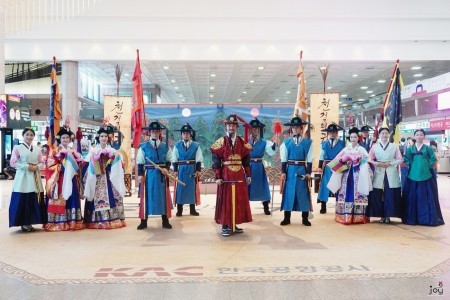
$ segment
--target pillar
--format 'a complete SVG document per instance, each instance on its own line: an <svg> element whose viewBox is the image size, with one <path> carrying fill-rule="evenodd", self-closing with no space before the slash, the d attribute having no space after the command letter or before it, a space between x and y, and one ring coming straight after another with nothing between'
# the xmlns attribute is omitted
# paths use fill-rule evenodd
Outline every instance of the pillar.
<svg viewBox="0 0 450 300"><path fill-rule="evenodd" d="M78 62L74 61L64 61L61 63L62 67L62 73L60 85L60 92L62 96L62 104L61 104L63 123L68 119L70 120L70 126L71 130L75 133L77 129L79 122L79 112L78 89Z"/></svg>

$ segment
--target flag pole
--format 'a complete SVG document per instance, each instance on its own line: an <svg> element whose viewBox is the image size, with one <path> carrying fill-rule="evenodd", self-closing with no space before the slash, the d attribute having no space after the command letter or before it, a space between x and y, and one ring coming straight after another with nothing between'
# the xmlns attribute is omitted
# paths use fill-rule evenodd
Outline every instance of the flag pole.
<svg viewBox="0 0 450 300"><path fill-rule="evenodd" d="M385 98L381 107L380 117L377 122L374 133L375 138L378 139L378 131L380 122L383 118L384 121L384 109L387 101L390 95L391 90L394 83L394 76L396 76L396 73L399 66L399 59L397 59L396 64L394 68L388 90L386 94ZM371 146L370 149L373 145L373 140L372 138Z"/></svg>

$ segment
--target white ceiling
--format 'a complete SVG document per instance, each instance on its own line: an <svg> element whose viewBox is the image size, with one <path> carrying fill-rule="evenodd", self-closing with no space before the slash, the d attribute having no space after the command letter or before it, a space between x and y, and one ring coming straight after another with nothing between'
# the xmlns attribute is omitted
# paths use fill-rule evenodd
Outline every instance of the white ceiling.
<svg viewBox="0 0 450 300"><path fill-rule="evenodd" d="M297 88L297 81L296 74L298 67L298 61L279 62L157 62L142 61L141 66L143 73L142 79L144 84L158 84L161 89L161 97L165 103L223 103L292 103L296 100ZM329 70L327 80L327 92L339 92L357 102L359 98L368 101L370 97L380 99L385 93L395 65L395 61L390 62L329 62ZM400 68L404 83L409 84L421 79L429 78L450 72L450 61L416 61L414 62L400 62ZM115 68L116 62L81 62L79 65L80 71L93 77L104 85L110 85L113 90L116 85ZM325 62L304 61L304 66L307 92L323 92L323 82L319 69ZM121 89L131 88L135 62L118 62L123 68L121 83ZM421 70L410 70L414 66L421 66ZM422 74L422 77L414 77L415 74ZM385 79L384 83L377 82ZM364 86L368 89L360 89Z"/></svg>

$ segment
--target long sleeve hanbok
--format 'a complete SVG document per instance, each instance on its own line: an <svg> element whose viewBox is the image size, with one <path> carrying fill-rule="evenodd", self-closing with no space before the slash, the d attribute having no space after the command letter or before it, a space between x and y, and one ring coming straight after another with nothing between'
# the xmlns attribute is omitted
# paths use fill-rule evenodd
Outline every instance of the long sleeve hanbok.
<svg viewBox="0 0 450 300"><path fill-rule="evenodd" d="M372 172L367 161L368 153L364 148L358 145L354 148L351 144L343 149L328 166L334 171L327 186L333 193L337 193L337 200L335 216L335 220L340 223L345 224L367 223L371 221L366 215L366 211L368 203L368 196L372 188Z"/></svg>
<svg viewBox="0 0 450 300"><path fill-rule="evenodd" d="M387 142L384 146L380 140L378 143L373 146L369 154L369 159L375 167L375 171L373 181L373 190L369 196L369 204L367 210L367 215L371 217L379 217L383 218L390 217L396 217L401 218L402 205L401 204L401 182L399 174L398 166L404 161L399 148L396 144ZM385 168L378 165L382 162L390 162L390 166Z"/></svg>
<svg viewBox="0 0 450 300"><path fill-rule="evenodd" d="M266 173L263 162L264 152L271 156L275 155L275 144L269 140L259 139L254 143L250 143L252 150L250 154L251 183L248 187L249 201L270 201L271 197L270 194L269 185Z"/></svg>
<svg viewBox="0 0 450 300"><path fill-rule="evenodd" d="M11 167L16 168L16 174L14 180L10 204L9 211L9 227L37 224L45 224L47 219L46 212L46 208L44 196L44 191L41 178L40 170L33 172L28 170L29 164L42 166L41 148L34 146L29 147L27 144L21 144L13 148L10 162Z"/></svg>
<svg viewBox="0 0 450 300"><path fill-rule="evenodd" d="M81 210L81 203L80 199L78 174L79 170L79 163L83 160L80 154L75 150L70 147L59 146L47 156L47 172L51 173L46 185L48 222L45 226L45 231L56 231L79 230L84 228Z"/></svg>
<svg viewBox="0 0 450 300"><path fill-rule="evenodd" d="M114 229L126 227L123 203L123 197L125 193L124 172L123 167L122 156L109 146L103 148L99 145L90 150L85 159L88 163L86 167L84 195L86 199L85 204L84 217L84 221L86 228L93 229Z"/></svg>
<svg viewBox="0 0 450 300"><path fill-rule="evenodd" d="M442 213L440 208L438 190L436 176L432 169L436 161L436 157L432 148L424 144L418 149L416 144L407 148L404 158L404 162L408 168L408 175L405 184L403 196L405 201L404 216L403 223L411 225L420 225L435 226L444 224Z"/></svg>

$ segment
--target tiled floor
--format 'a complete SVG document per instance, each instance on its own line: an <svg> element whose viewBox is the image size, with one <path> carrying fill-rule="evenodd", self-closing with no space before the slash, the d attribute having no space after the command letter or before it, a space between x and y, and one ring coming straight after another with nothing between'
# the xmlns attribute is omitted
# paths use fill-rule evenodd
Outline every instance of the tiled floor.
<svg viewBox="0 0 450 300"><path fill-rule="evenodd" d="M274 216L264 216L261 203L252 203L254 222L241 225L246 232L225 238L220 235L220 227L213 222L215 195L202 195L202 205L198 207L200 217L186 216L171 219L173 230L162 229L160 217L150 218L148 230L137 231L137 201L136 197L124 199L128 226L122 229L106 231L85 230L77 232L49 233L39 230L33 233L22 233L16 228L8 228L8 208L12 182L2 180L0 186L0 299L109 299L113 297L120 299L344 299L420 299L432 296L446 298L450 296L450 231L447 225L436 227L410 226L403 225L397 220L391 225L372 223L364 225L345 226L334 222L334 203L329 203L327 215L315 214L311 227L301 226L300 213L293 213L292 224L285 227L278 226L283 216L279 209L281 197L277 191L275 195ZM450 178L441 174L439 181L441 207L446 221L450 223ZM438 289L440 280L444 287Z"/></svg>

